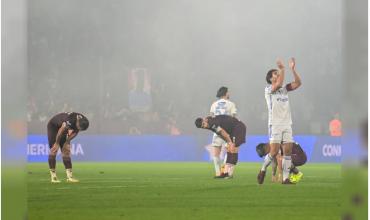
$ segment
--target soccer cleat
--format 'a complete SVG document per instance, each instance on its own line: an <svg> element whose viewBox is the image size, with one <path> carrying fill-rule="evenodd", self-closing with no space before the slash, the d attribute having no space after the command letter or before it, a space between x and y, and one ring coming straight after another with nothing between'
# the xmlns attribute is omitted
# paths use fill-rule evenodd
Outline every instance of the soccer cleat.
<svg viewBox="0 0 370 220"><path fill-rule="evenodd" d="M224 176L224 179L232 179L233 177L234 176L230 176L227 172Z"/></svg>
<svg viewBox="0 0 370 220"><path fill-rule="evenodd" d="M292 185L296 184L292 182L288 179L290 178L285 179L282 183L282 184L287 185Z"/></svg>
<svg viewBox="0 0 370 220"><path fill-rule="evenodd" d="M51 178L51 183L61 183L61 181L55 176Z"/></svg>
<svg viewBox="0 0 370 220"><path fill-rule="evenodd" d="M303 175L303 174L304 173L300 172L296 174L292 174L289 179L291 179L289 180L293 183L297 183L302 179Z"/></svg>
<svg viewBox="0 0 370 220"><path fill-rule="evenodd" d="M257 180L259 184L263 184L266 173L266 171L263 171L261 170L258 175L257 178Z"/></svg>
<svg viewBox="0 0 370 220"><path fill-rule="evenodd" d="M66 179L68 181L66 182L73 183L77 183L80 181L76 179L75 179L71 177Z"/></svg>
<svg viewBox="0 0 370 220"><path fill-rule="evenodd" d="M214 179L223 179L224 177L224 175L222 174L218 176L214 176Z"/></svg>

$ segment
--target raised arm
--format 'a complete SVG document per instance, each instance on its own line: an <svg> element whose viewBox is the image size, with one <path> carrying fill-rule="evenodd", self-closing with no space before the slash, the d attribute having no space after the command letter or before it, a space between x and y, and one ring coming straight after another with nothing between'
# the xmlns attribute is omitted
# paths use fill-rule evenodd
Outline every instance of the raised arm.
<svg viewBox="0 0 370 220"><path fill-rule="evenodd" d="M301 84L301 79L299 75L296 70L295 62L295 58L291 58L289 61L289 66L293 73L294 79L295 80L287 85L287 89L288 91L292 91L300 87L302 83Z"/></svg>
<svg viewBox="0 0 370 220"><path fill-rule="evenodd" d="M279 73L276 81L272 83L271 91L274 92L280 88L281 88L284 82L285 74L285 67L282 60L280 59L278 59L277 62L278 70L279 68L278 73Z"/></svg>

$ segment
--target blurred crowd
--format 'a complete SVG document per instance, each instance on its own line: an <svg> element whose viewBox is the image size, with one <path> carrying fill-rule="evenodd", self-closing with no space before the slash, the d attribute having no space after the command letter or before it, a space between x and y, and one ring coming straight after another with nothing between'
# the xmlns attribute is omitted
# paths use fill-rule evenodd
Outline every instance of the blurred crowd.
<svg viewBox="0 0 370 220"><path fill-rule="evenodd" d="M156 134L177 135L194 133L194 118L208 115L210 104L215 100L214 91L204 87L202 83L192 85L191 91L182 79L166 79L158 74L153 74L146 68L127 68L125 72L120 74L112 74L106 73L102 76L93 78L81 85L81 79L72 81L67 77L63 77L56 71L39 80L29 79L29 86L30 90L27 109L28 132L32 134L40 134L45 133L47 121L54 115L60 112L80 112L90 119L91 125L87 132L91 134L128 134L132 135L149 134ZM335 110L323 112L308 98L303 94L299 94L292 101L292 112L295 123L293 127L296 134L312 134L327 135L333 133L333 127L338 127L339 114ZM240 94L236 94L231 88L231 99L237 104L238 112L237 117L246 123L248 128L248 134L265 134L268 115L264 98L255 96L250 97L253 104L239 101ZM193 103L195 98L199 100L205 100L203 105Z"/></svg>

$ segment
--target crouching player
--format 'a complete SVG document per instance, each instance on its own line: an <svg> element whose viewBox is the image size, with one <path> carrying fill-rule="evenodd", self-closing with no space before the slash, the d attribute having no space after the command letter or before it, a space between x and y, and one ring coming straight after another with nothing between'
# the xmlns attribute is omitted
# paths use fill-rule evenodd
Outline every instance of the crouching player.
<svg viewBox="0 0 370 220"><path fill-rule="evenodd" d="M223 178L227 179L232 178L235 166L237 164L239 147L245 142L246 134L246 127L244 123L234 117L226 115L219 115L214 117L198 118L194 121L197 128L201 128L211 130L227 142L227 157L225 166L224 171L220 176L215 176L218 178Z"/></svg>
<svg viewBox="0 0 370 220"><path fill-rule="evenodd" d="M73 178L72 174L71 149L70 141L77 136L78 132L82 131L87 129L89 125L89 121L86 117L79 113L71 112L66 113L60 113L56 115L51 118L47 125L47 129L48 139L50 149L49 156L48 160L52 183L60 183L57 177L55 167L56 169L56 156L60 147L62 154L62 158L66 171L67 178L67 182L79 182L78 180Z"/></svg>
<svg viewBox="0 0 370 220"><path fill-rule="evenodd" d="M289 178L292 183L298 183L301 179L303 177L303 173L299 171L297 167L305 164L307 160L307 157L305 153L301 147L298 143L293 143L292 152L292 165L290 169L290 176ZM272 181L275 182L282 182L282 156L281 151L282 153L281 145L275 161L274 159L272 162ZM256 151L259 156L262 157L266 156L270 151L270 147L269 143L261 143L256 146ZM278 176L276 176L276 170L278 170Z"/></svg>

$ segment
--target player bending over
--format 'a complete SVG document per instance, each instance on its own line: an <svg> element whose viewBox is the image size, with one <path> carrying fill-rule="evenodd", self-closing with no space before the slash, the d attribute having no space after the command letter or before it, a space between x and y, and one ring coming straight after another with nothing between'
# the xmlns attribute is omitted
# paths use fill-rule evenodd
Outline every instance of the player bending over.
<svg viewBox="0 0 370 220"><path fill-rule="evenodd" d="M227 115L235 117L237 112L235 104L229 100L230 94L227 87L221 87L217 92L216 97L219 99L212 103L210 110L210 113L212 117L219 115ZM226 156L227 152L226 145L227 145L225 141L214 132L211 144L206 146L210 146L209 152L212 159L213 159L216 176L220 176L222 172L223 163L226 164Z"/></svg>
<svg viewBox="0 0 370 220"><path fill-rule="evenodd" d="M214 117L198 118L194 121L197 128L201 128L210 130L216 133L220 137L227 142L227 156L226 163L224 171L220 176L215 176L218 178L226 178L224 179L232 178L235 166L237 164L239 147L245 142L246 134L246 127L244 123L234 117L225 115L219 115Z"/></svg>
<svg viewBox="0 0 370 220"><path fill-rule="evenodd" d="M73 178L72 173L71 151L71 146L70 141L77 136L78 132L82 131L87 129L89 125L89 121L86 117L79 113L71 112L67 113L60 113L56 115L51 118L47 125L47 130L49 146L50 147L49 156L48 160L52 183L60 183L57 177L55 167L56 169L56 156L60 147L62 154L62 158L66 171L67 178L67 182L79 182L78 180Z"/></svg>
<svg viewBox="0 0 370 220"><path fill-rule="evenodd" d="M290 169L290 181L293 183L298 183L301 179L303 177L303 173L299 171L297 167L305 164L307 160L307 157L305 153L301 147L298 143L293 143L292 152L292 165ZM277 155L275 159L277 159L272 161L272 181L275 182L282 182L282 151L281 146L279 152ZM261 143L256 146L256 151L257 153L261 158L265 156L265 158L270 151L270 144L268 143ZM276 170L278 170L278 176L276 176Z"/></svg>

